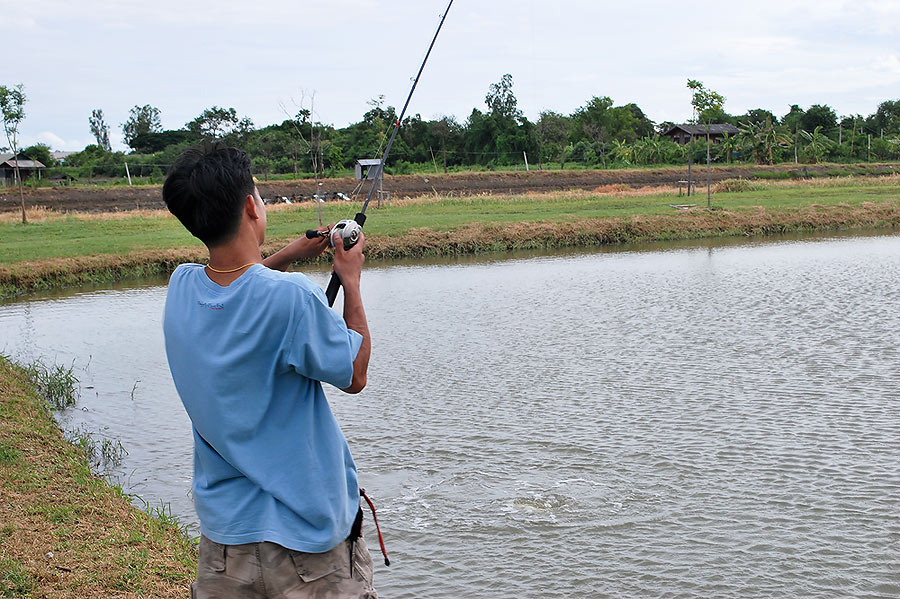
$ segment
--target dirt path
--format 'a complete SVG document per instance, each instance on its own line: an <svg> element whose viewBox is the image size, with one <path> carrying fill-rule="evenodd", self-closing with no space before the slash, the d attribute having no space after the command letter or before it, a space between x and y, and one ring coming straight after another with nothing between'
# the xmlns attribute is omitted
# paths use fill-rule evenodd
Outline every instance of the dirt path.
<svg viewBox="0 0 900 599"><path fill-rule="evenodd" d="M445 195L511 194L574 189L592 190L606 185L627 185L633 187L672 186L687 178L687 167L681 168L563 171L497 172L387 176L383 187L394 197L407 197L433 193ZM159 187L132 187L122 186L101 188L74 186L25 190L27 206L38 206L59 211L105 212L164 208ZM352 178L324 179L318 188L314 180L261 182L259 187L264 199L282 198L309 199L315 192L327 192L329 201L339 193L350 195L360 183ZM793 165L761 166L744 165L740 166L717 166L712 169L712 182L728 178L753 178L762 173L785 172L823 174L839 169L834 165L799 166ZM18 211L19 199L14 188L0 188L0 212ZM895 167L889 164L867 165L867 171L873 174L892 173ZM705 167L695 165L693 176L699 188L705 181ZM368 190L367 184L355 198L362 199Z"/></svg>

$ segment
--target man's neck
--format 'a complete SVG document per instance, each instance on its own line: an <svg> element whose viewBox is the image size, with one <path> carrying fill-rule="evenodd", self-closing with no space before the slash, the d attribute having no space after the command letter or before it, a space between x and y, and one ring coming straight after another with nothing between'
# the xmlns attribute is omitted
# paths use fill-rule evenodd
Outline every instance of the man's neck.
<svg viewBox="0 0 900 599"><path fill-rule="evenodd" d="M262 262L261 251L254 238L245 234L241 230L236 237L224 244L213 247L208 247L209 255L208 266L205 270L208 277L219 285L226 286L238 278L254 264Z"/></svg>

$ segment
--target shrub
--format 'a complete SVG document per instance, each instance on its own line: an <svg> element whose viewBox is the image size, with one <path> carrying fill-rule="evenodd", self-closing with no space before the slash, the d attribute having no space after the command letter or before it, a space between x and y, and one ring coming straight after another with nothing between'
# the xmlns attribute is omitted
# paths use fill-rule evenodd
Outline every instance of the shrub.
<svg viewBox="0 0 900 599"><path fill-rule="evenodd" d="M717 183L713 189L713 193L736 193L752 191L757 191L762 187L758 184L754 183L747 179L739 178L735 179L726 179Z"/></svg>

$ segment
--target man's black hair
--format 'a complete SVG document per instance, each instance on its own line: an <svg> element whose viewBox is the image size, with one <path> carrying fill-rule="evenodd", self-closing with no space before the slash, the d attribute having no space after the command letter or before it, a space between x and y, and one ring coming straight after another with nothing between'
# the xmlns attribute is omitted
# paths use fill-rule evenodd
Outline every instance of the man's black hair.
<svg viewBox="0 0 900 599"><path fill-rule="evenodd" d="M170 212L177 217L187 230L209 247L224 243L236 233L240 223L240 216L246 196L253 193L255 186L251 170L251 161L247 153L219 142L206 142L191 147L184 151L171 168L163 186L163 198Z"/></svg>

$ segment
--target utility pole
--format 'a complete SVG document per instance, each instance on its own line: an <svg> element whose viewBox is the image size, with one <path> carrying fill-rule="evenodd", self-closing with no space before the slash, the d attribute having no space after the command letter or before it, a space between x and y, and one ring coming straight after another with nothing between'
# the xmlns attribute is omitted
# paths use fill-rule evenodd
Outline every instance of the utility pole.
<svg viewBox="0 0 900 599"><path fill-rule="evenodd" d="M708 209L711 209L711 170L710 147L710 124L711 123L707 122L706 130L707 144L707 189Z"/></svg>
<svg viewBox="0 0 900 599"><path fill-rule="evenodd" d="M689 198L691 194L692 182L692 136L693 135L689 134L687 143L689 159L688 167L687 190L687 195Z"/></svg>

